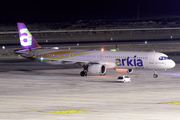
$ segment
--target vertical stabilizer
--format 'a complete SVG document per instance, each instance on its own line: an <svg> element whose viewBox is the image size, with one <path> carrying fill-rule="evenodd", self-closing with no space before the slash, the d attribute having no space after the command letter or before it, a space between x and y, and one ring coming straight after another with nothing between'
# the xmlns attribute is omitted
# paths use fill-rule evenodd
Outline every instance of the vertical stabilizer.
<svg viewBox="0 0 180 120"><path fill-rule="evenodd" d="M23 49L27 49L32 48L30 49L37 48L41 48L41 46L39 46L39 45L33 37L27 28L24 23L17 23L18 28L19 36L21 47Z"/></svg>

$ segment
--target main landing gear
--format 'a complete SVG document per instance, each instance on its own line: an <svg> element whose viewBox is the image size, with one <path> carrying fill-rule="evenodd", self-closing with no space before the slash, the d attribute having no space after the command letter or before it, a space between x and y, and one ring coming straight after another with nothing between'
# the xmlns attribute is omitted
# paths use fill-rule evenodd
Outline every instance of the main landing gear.
<svg viewBox="0 0 180 120"><path fill-rule="evenodd" d="M80 74L82 77L85 76L87 76L87 71L85 70L83 71L81 71Z"/></svg>
<svg viewBox="0 0 180 120"><path fill-rule="evenodd" d="M158 78L158 75L156 70L153 70L154 74L153 76L154 78Z"/></svg>
<svg viewBox="0 0 180 120"><path fill-rule="evenodd" d="M83 76L87 76L88 69L89 65L87 64L88 65L83 65L84 70L80 72L80 74L83 78Z"/></svg>

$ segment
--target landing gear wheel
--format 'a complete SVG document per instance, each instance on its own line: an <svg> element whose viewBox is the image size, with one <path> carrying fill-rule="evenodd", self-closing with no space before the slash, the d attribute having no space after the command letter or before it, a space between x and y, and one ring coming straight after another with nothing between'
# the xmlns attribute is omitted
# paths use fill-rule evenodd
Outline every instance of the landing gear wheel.
<svg viewBox="0 0 180 120"><path fill-rule="evenodd" d="M82 77L85 76L85 72L83 71L81 71L80 74Z"/></svg>
<svg viewBox="0 0 180 120"><path fill-rule="evenodd" d="M83 72L86 74L83 76L87 76L87 72Z"/></svg>
<svg viewBox="0 0 180 120"><path fill-rule="evenodd" d="M81 71L80 74L82 77L85 76L87 76L87 72L85 71Z"/></svg>
<svg viewBox="0 0 180 120"><path fill-rule="evenodd" d="M153 77L156 78L158 77L157 71L155 70L153 70L154 74Z"/></svg>
<svg viewBox="0 0 180 120"><path fill-rule="evenodd" d="M154 74L153 77L156 78L159 76L156 74Z"/></svg>
<svg viewBox="0 0 180 120"><path fill-rule="evenodd" d="M83 69L84 67L83 71L80 72L80 75L83 76L87 76L88 68L89 65L87 64L85 65L83 65Z"/></svg>

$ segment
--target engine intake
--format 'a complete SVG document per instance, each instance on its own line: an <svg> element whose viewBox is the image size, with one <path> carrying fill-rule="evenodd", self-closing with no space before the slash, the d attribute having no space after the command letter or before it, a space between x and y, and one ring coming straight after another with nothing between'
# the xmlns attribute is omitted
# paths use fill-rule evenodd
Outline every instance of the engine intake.
<svg viewBox="0 0 180 120"><path fill-rule="evenodd" d="M88 70L89 73L99 75L105 75L106 73L106 69L105 65L99 64L91 64L93 65L89 65Z"/></svg>

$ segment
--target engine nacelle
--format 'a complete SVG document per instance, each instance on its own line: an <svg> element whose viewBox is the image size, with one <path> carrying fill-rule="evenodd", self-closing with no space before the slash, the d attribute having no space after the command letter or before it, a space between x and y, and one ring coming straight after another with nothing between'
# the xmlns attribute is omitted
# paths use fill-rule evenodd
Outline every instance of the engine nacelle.
<svg viewBox="0 0 180 120"><path fill-rule="evenodd" d="M132 73L133 71L133 69L115 69L117 73Z"/></svg>
<svg viewBox="0 0 180 120"><path fill-rule="evenodd" d="M89 73L99 75L105 75L106 73L106 69L105 65L99 64L91 64L93 65L89 65L88 70Z"/></svg>
<svg viewBox="0 0 180 120"><path fill-rule="evenodd" d="M116 64L113 62L104 62L103 64L105 65L106 69L111 69L116 67Z"/></svg>

